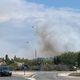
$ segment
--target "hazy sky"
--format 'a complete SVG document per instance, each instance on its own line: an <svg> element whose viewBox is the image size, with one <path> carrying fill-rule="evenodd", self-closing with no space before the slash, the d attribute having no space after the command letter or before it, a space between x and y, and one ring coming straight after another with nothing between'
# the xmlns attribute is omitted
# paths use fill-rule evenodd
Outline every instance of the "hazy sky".
<svg viewBox="0 0 80 80"><path fill-rule="evenodd" d="M77 45L77 47L72 49L76 49L79 50L79 49L80 43L77 43L79 39L80 41L80 35L76 36L78 33L80 29L80 0L0 0L0 55L2 58L5 54L9 54L10 57L14 57L12 56L16 55L20 57L25 57L30 58L34 57L34 52L36 47L37 50L38 46L38 38L36 33L32 26L37 26L39 22L40 23L43 24L42 21L44 22L45 20L50 21L52 21L48 23L51 24L51 22L54 21L55 25L57 24L57 26L63 26L67 23L66 22L70 24L69 26L72 27L70 26L76 25L78 28L71 29L72 32L71 35L72 36L74 30L76 29L76 30L75 34L74 34L76 38L72 37L74 39L73 44L75 41ZM62 23L59 21L62 20ZM38 54L41 55L43 54Z"/></svg>

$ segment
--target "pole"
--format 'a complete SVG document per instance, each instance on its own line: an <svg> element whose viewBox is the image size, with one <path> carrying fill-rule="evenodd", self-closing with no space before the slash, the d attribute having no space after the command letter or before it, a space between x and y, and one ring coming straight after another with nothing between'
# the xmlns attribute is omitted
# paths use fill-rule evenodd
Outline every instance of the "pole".
<svg viewBox="0 0 80 80"><path fill-rule="evenodd" d="M35 48L35 60L37 57L37 52Z"/></svg>

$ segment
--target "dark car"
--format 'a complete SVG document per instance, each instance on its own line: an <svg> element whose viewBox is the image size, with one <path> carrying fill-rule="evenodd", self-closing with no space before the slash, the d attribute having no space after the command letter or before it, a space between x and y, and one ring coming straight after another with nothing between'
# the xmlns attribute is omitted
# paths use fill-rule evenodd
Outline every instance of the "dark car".
<svg viewBox="0 0 80 80"><path fill-rule="evenodd" d="M0 69L0 77L7 76L12 76L12 73L10 71L8 66L1 66Z"/></svg>

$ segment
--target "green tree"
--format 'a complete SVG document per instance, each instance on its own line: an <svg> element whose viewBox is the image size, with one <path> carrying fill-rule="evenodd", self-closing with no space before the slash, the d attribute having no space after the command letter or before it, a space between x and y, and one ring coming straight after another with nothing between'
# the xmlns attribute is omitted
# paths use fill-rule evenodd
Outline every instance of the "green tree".
<svg viewBox="0 0 80 80"><path fill-rule="evenodd" d="M5 56L5 61L8 66L10 63L11 63L9 58L7 54Z"/></svg>
<svg viewBox="0 0 80 80"><path fill-rule="evenodd" d="M78 52L77 61L79 69L80 67L80 52Z"/></svg>
<svg viewBox="0 0 80 80"><path fill-rule="evenodd" d="M75 66L77 61L77 53L71 52L66 52L62 54L59 56L59 57L62 64L71 65L71 66Z"/></svg>
<svg viewBox="0 0 80 80"><path fill-rule="evenodd" d="M58 65L59 63L60 65L60 57L59 56L55 56L54 59L54 64Z"/></svg>

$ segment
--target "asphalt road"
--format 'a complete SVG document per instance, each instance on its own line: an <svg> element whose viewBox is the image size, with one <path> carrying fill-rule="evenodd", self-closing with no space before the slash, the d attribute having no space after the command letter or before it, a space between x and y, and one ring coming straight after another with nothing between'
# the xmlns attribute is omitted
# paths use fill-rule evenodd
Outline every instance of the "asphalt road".
<svg viewBox="0 0 80 80"><path fill-rule="evenodd" d="M36 79L37 80L80 80L79 76L78 78L73 78L62 76L57 76L58 72L36 72L35 76L33 77L36 78L31 80L34 80ZM14 76L10 77L0 77L0 80L30 80L30 79L25 78L21 77L17 77Z"/></svg>
<svg viewBox="0 0 80 80"><path fill-rule="evenodd" d="M80 80L80 77L75 78L69 77L65 76L67 77L63 76L57 76L58 74L58 72L37 72L36 77L35 75L36 80Z"/></svg>
<svg viewBox="0 0 80 80"><path fill-rule="evenodd" d="M21 77L17 77L11 76L13 77L0 77L0 80L25 80L25 79Z"/></svg>

